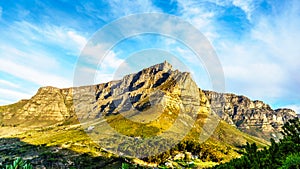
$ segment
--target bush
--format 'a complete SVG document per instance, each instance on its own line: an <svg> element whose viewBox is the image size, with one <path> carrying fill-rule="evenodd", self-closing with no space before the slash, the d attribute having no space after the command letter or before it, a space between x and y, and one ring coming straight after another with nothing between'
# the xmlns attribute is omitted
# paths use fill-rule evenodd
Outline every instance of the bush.
<svg viewBox="0 0 300 169"><path fill-rule="evenodd" d="M6 165L6 169L33 169L32 165L24 161L19 157L14 161L13 160L13 164L9 165Z"/></svg>
<svg viewBox="0 0 300 169"><path fill-rule="evenodd" d="M296 153L298 154L293 154L289 155L283 163L282 167L279 169L300 169L300 153Z"/></svg>
<svg viewBox="0 0 300 169"><path fill-rule="evenodd" d="M271 141L271 146L262 150L258 150L257 146L255 144L251 144L247 143L244 155L240 158L234 159L227 163L221 164L213 168L252 168L269 168L296 169L300 169L300 122L298 118L289 120L282 128L283 132L282 133L284 137L279 142L275 142L272 138Z"/></svg>

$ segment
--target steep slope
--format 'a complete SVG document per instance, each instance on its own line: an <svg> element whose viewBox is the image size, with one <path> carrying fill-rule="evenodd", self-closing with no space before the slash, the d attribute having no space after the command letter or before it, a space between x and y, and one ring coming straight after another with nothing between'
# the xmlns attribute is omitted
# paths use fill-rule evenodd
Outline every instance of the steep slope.
<svg viewBox="0 0 300 169"><path fill-rule="evenodd" d="M211 91L203 91L211 103L218 105L214 107L219 116L228 123L236 127L242 131L247 133L258 137L267 139L271 138L278 139L280 135L281 128L285 122L286 122L290 119L297 117L297 115L294 110L288 109L278 109L274 110L268 105L261 101L256 100L252 101L248 98L244 96L240 96L233 94L224 94Z"/></svg>
<svg viewBox="0 0 300 169"><path fill-rule="evenodd" d="M223 102L222 98L218 98L219 102L213 103L210 95L198 88L189 73L173 70L169 63L165 62L147 68L118 80L96 85L61 89L53 87L42 87L30 100L23 100L14 104L0 107L0 122L3 127L0 130L12 131L20 128L28 130L25 134L15 135L29 143L62 146L69 145L70 149L77 151L74 147L81 143L66 141L70 139L75 141L77 136L69 133L77 133L73 130L88 133L85 137L91 139L105 150L121 155L138 157L142 158L168 150L180 142L185 141L194 141L199 144L205 141L201 158L209 160L208 156L213 156L216 161L228 160L239 155L236 151L247 142L254 142L261 146L267 146L266 141L245 134L220 119L212 109L218 112L215 106ZM284 109L277 112L287 113ZM85 142L81 136L78 140ZM69 135L73 138L65 138Z"/></svg>
<svg viewBox="0 0 300 169"><path fill-rule="evenodd" d="M113 125L118 126L113 119L118 117L118 120L125 123L130 121L138 127L137 123L148 125L147 123L151 122L151 126L157 128L158 133L167 129L183 114L181 122L176 123L178 129L184 126L188 128L193 125L199 113L209 114L212 106L213 110L224 120L233 126L252 135L267 139L271 137L277 137L281 127L288 119L296 117L295 112L289 109L284 109L272 110L270 106L260 101L252 101L246 97L232 94L222 94L210 91L203 91L199 89L188 72L173 71L172 67L169 63L165 62L142 70L134 74L130 74L119 80L96 85L78 87L61 89L53 87L43 87L39 89L35 96L28 100L22 100L14 104L5 106L0 106L0 124L3 126L37 127L50 125L58 123L74 123L78 118L81 123L91 120L106 118ZM161 125L160 120L166 121L165 125ZM116 117L112 116L109 115L117 115Z"/></svg>

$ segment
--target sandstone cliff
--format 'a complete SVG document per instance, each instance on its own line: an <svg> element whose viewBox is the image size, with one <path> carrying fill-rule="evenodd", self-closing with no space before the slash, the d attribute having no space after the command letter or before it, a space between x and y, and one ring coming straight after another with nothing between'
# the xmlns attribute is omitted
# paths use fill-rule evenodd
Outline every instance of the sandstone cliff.
<svg viewBox="0 0 300 169"><path fill-rule="evenodd" d="M191 118L195 118L200 111L208 112L208 103L204 94L199 94L199 90L196 84L191 77L189 73L176 70L172 70L172 65L166 62L141 70L141 71L134 74L130 74L119 80L113 81L106 83L95 85L70 88L61 89L49 86L40 88L36 94L30 100L24 100L14 104L0 107L0 121L2 125L41 126L69 120L73 120L77 118L81 121L91 120L105 116L117 114L121 114L138 122L147 122L148 116L142 117L146 114L153 114L153 118L158 117L162 112L167 111L169 115L178 115L180 110L186 112ZM200 110L200 104L202 104L203 109Z"/></svg>
<svg viewBox="0 0 300 169"><path fill-rule="evenodd" d="M215 105L214 110L220 117L230 124L247 133L256 136L263 138L268 139L272 137L276 139L276 138L280 137L281 126L290 119L298 116L293 110L289 109L279 109L273 110L269 105L257 100L253 101L246 97L233 94L224 94L218 93L211 91L203 91L211 103Z"/></svg>
<svg viewBox="0 0 300 169"><path fill-rule="evenodd" d="M0 107L0 123L4 126L14 125L25 126L41 126L53 124L60 122L73 121L77 119L82 122L94 119L120 114L124 117L138 123L151 123L155 127L164 129L170 127L174 122L178 122L177 128L194 126L194 120L202 113L208 115L214 113L218 114L225 121L241 130L250 134L264 138L277 137L281 126L289 119L296 117L295 111L288 109L282 109L272 110L270 106L260 101L252 101L246 97L232 94L222 94L210 91L201 91L191 77L189 73L176 70L172 70L172 65L166 62L141 70L136 73L127 75L122 79L101 84L88 86L61 89L53 87L42 87L30 100L23 100L14 104ZM164 126L158 125L162 120L168 123ZM210 123L215 122L211 119Z"/></svg>

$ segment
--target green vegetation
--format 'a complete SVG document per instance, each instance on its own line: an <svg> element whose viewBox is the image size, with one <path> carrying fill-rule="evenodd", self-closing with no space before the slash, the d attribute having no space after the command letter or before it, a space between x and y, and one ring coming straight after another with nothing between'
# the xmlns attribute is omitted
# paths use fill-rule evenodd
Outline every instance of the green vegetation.
<svg viewBox="0 0 300 169"><path fill-rule="evenodd" d="M296 169L300 169L300 153L295 153L297 154L292 154L288 156L287 157L285 161L283 163L282 167L279 168L282 169L292 169L290 168Z"/></svg>
<svg viewBox="0 0 300 169"><path fill-rule="evenodd" d="M92 165L101 161L103 167L112 160L117 158L117 161L111 163L114 167L121 168L123 160L119 160L117 156L106 151L108 150L114 152L122 152L130 156L126 156L127 162L123 162L126 168L126 163L130 163L129 168L143 167L156 165L158 167L169 168L164 164L170 163L174 166L182 167L186 168L196 166L207 167L211 167L219 163L227 162L234 158L240 157L240 147L247 142L256 143L259 147L263 147L268 144L264 141L248 135L239 131L223 121L220 122L212 136L204 142L199 141L199 134L202 132L201 127L204 113L195 124L196 125L186 136L181 142L177 143L175 138L152 140L147 140L147 138L157 134L157 131L152 128L158 127L158 123L153 123L134 125L130 123L127 119L119 115L113 115L106 118L109 122L110 126L122 133L133 137L133 142L124 142L124 139L119 136L112 136L100 122L91 132L86 133L83 128L77 125L69 125L71 126L60 125L41 128L34 130L29 130L20 134L14 135L14 137L20 138L21 141L28 144L18 146L13 154L22 154L24 158L29 154L32 156L37 155L39 159L47 159L45 166L60 164L66 164L69 159L74 162L69 166L79 166L83 167L87 164ZM186 158L174 160L174 157L179 154L184 154L190 152L194 159ZM134 159L135 153L140 154L144 152L155 155L140 159ZM169 114L164 112L161 121L165 121L163 118L171 119L176 114ZM95 133L97 137L97 140L101 141L101 144L107 146L103 150L100 145L94 142L96 138L92 137ZM168 125L162 124L160 130L167 129ZM9 159L4 163L6 164L12 160L9 156L4 157ZM95 123L91 121L85 128ZM169 149L168 145L174 145L173 149ZM78 158L74 158L75 153L79 154ZM3 152L3 155L8 155L8 152ZM132 125L131 129L127 128ZM96 132L103 133L101 135ZM162 141L166 144L161 144Z"/></svg>
<svg viewBox="0 0 300 169"><path fill-rule="evenodd" d="M174 126L173 124L179 113L175 97L170 97L174 100L163 109L159 107L155 110L163 110L161 111L152 112L151 109L145 111L144 115L135 115L135 121L131 121L120 114L113 114L104 117L105 119L98 119L94 121L88 121L82 126L72 121L46 127L32 129L12 136L29 145L22 145L18 146L14 154L22 154L24 158L29 154L33 159L44 160L43 166L60 165L72 162L67 166L76 166L85 167L97 164L97 166L105 166L112 165L116 168L142 168L149 167L170 168L170 166L182 168L194 168L198 166L205 167L211 167L220 163L227 162L234 158L240 157L241 146L246 144L246 142L255 143L260 147L264 147L268 145L266 141L250 136L242 132L223 121L221 121L210 138L204 142L200 138L204 124L209 117L207 111L200 111L193 127L181 141L176 137L176 133L179 133L185 125L184 123ZM145 154L156 154L145 158L137 159L133 158L140 154ZM163 133L171 137L150 139ZM8 157L8 151L2 154L9 158L5 163L11 162L12 158ZM143 119L153 119L153 121L140 123L137 121L143 121ZM116 155L118 153L126 155L126 160ZM132 141L125 141L125 136L129 136ZM90 126L94 126L92 130L84 132ZM113 133L109 127L121 134ZM183 155L183 158L175 158L179 155ZM135 112L126 112L133 115ZM103 125L108 123L110 127ZM172 131L168 131L172 125ZM117 152L115 155L109 152ZM31 163L36 167L37 163ZM21 127L15 127L14 130ZM169 149L171 144L173 148Z"/></svg>
<svg viewBox="0 0 300 169"><path fill-rule="evenodd" d="M290 119L283 127L282 133L284 137L278 142L276 142L271 138L271 145L269 148L265 148L261 150L259 150L255 143L251 144L247 143L244 154L241 158L234 159L227 163L222 164L214 167L218 169L227 168L247 168L251 169L258 168L280 168L285 169L287 168L296 169L300 168L300 122L298 118L294 119Z"/></svg>
<svg viewBox="0 0 300 169"><path fill-rule="evenodd" d="M16 161L13 161L13 163L9 165L6 165L5 169L33 169L32 165L23 160L23 159L19 157L14 160Z"/></svg>

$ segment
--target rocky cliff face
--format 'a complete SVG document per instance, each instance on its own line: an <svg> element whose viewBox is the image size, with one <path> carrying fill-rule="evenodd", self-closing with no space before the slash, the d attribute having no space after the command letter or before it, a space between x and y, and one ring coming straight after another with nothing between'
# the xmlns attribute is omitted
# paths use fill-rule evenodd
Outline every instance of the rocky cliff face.
<svg viewBox="0 0 300 169"><path fill-rule="evenodd" d="M271 137L276 138L280 137L281 126L290 119L294 118L297 116L294 110L288 109L279 109L273 110L269 105L257 100L253 101L248 98L244 96L240 96L233 94L224 94L218 93L211 91L203 91L211 103L215 105L214 110L220 117L230 124L247 133L260 137L267 139Z"/></svg>
<svg viewBox="0 0 300 169"><path fill-rule="evenodd" d="M20 124L25 126L29 125L36 126L41 126L49 124L57 123L57 122L66 120L70 118L74 115L71 110L72 100L72 94L69 89L60 89L52 87L41 87L38 91L31 99L27 100L23 100L12 105L4 106L0 108L0 113L2 117L1 121L2 125L20 125Z"/></svg>
<svg viewBox="0 0 300 169"><path fill-rule="evenodd" d="M193 119L200 110L200 104L207 106L206 98L203 93L199 95L199 90L196 84L192 79L189 73L185 72L174 71L169 63L165 62L142 70L138 73L126 75L123 79L97 85L86 86L61 89L53 87L41 87L38 91L31 99L22 101L12 105L4 106L0 107L0 122L4 125L21 125L26 126L34 124L41 126L47 123L51 124L77 118L81 121L84 121L99 118L104 116L120 114L132 120L147 122L145 114L156 114L157 117L161 112L168 111L169 115L179 113L180 110L188 113ZM208 111L208 109L203 109L202 111Z"/></svg>
<svg viewBox="0 0 300 169"><path fill-rule="evenodd" d="M147 123L151 122L156 123L156 128L160 120L169 121L171 126L175 119L183 118L178 126L185 127L192 126L194 120L199 113L209 114L212 107L213 111L227 122L241 130L256 136L267 138L277 136L281 126L289 119L296 117L295 112L289 109L282 109L272 110L270 106L260 101L252 101L246 97L232 94L221 94L209 91L201 91L191 77L189 73L176 70L172 70L172 65L166 62L142 70L134 74L127 75L122 79L101 84L88 86L61 89L53 87L43 87L39 89L35 96L28 100L23 100L14 104L0 107L0 124L5 125L40 126L77 119L82 122L107 116L120 114L124 117L138 123Z"/></svg>

